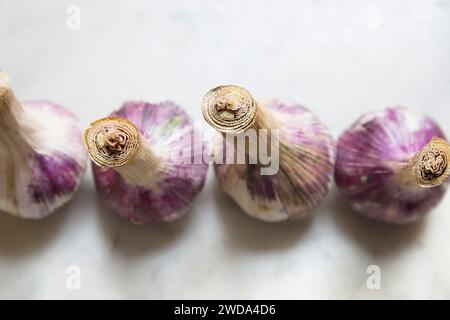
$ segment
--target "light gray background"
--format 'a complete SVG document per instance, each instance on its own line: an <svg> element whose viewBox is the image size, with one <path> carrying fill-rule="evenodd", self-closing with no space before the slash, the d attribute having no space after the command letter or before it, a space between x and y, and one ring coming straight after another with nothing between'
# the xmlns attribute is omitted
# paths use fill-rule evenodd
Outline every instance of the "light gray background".
<svg viewBox="0 0 450 320"><path fill-rule="evenodd" d="M142 99L153 101L171 99L184 106L196 120L201 120L200 101L206 91L219 84L233 83L244 86L260 99L273 97L302 103L314 110L329 126L336 137L363 112L398 104L429 113L450 135L450 0L415 1L161 1L32 1L0 0L0 67L8 72L19 99L47 98L61 103L79 116L86 127L92 120L107 115L125 100ZM172 224L143 227L134 226L105 209L97 198L90 170L73 202L52 216L41 221L26 221L0 213L0 298L450 298L450 195L423 222L396 228L368 221L355 215L334 189L312 218L294 223L266 224L248 217L221 193L211 170L205 187L188 216ZM382 273L382 289L371 291L366 288L366 267L372 264L380 265ZM81 290L66 289L66 267L74 264L81 267ZM68 5L81 7L81 30L69 30L66 25Z"/></svg>

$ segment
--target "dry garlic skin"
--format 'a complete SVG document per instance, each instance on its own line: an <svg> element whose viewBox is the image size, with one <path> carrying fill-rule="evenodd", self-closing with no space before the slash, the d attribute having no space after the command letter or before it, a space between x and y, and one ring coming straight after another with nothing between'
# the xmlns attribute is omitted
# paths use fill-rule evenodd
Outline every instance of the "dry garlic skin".
<svg viewBox="0 0 450 320"><path fill-rule="evenodd" d="M407 223L416 220L425 214L441 200L444 194L446 186L445 182L449 173L449 147L443 132L434 120L424 115L414 113L405 108L395 107L381 111L368 113L364 115L342 134L338 141L337 155L335 175L337 185L343 193L350 201L352 208L367 217L395 224Z"/></svg>
<svg viewBox="0 0 450 320"><path fill-rule="evenodd" d="M281 221L304 216L323 201L330 188L333 176L335 143L327 127L309 109L297 104L287 104L275 101L263 104L257 103L245 89L234 86L223 86L212 90L206 95L203 104L203 111L206 121L223 133L231 132L237 135L247 133L251 128L261 133L260 129L273 129L278 130L278 170L273 174L261 174L261 168L269 166L259 163L253 164L249 162L244 164L228 163L221 164L216 162L214 166L217 177L223 189L247 214L258 219L270 222ZM224 154L233 148L233 143L225 139L226 148ZM222 117L225 112L235 115Z"/></svg>
<svg viewBox="0 0 450 320"><path fill-rule="evenodd" d="M112 118L101 119L96 127L94 122L86 132L85 139L91 139L92 149L86 140L89 150L96 148L103 153L95 159L91 150L96 187L98 191L108 206L125 218L136 224L168 222L178 218L185 214L196 197L203 188L207 172L208 166L202 162L198 164L192 163L196 152L203 153L202 149L193 149L187 155L190 159L181 161L172 159L174 153L181 154L187 143L193 139L194 131L193 122L183 109L171 102L154 103L138 102L127 102L117 111L112 114ZM107 135L114 132L119 133L112 138Z"/></svg>
<svg viewBox="0 0 450 320"><path fill-rule="evenodd" d="M47 216L72 198L80 183L86 168L87 155L84 149L82 139L82 132L77 118L70 112L57 104L47 101L32 101L21 104L16 100L12 91L2 98L0 110L0 210L20 217L35 219Z"/></svg>

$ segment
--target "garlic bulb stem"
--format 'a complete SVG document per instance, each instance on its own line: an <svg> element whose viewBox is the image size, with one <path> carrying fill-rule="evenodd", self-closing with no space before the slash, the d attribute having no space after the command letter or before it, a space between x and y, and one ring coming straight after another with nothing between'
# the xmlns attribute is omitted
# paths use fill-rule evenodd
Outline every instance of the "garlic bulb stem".
<svg viewBox="0 0 450 320"><path fill-rule="evenodd" d="M85 132L84 137L86 147L92 160L96 165L117 170L127 182L138 185L147 186L164 170L160 158L152 149L148 142L141 134L138 129L132 122L127 119L118 117L108 117L93 122Z"/></svg>
<svg viewBox="0 0 450 320"><path fill-rule="evenodd" d="M256 111L256 103L254 99L248 91L240 87L232 85L226 85L217 87L209 91L205 96L202 102L202 110L204 118L209 124L222 133L239 133L243 132L252 126L255 121Z"/></svg>
<svg viewBox="0 0 450 320"><path fill-rule="evenodd" d="M21 125L25 117L23 108L21 104L15 96L14 92L9 88L9 80L4 72L0 71L0 126L2 133L1 141L7 139L12 143L12 150L22 148L25 150L31 146L29 137L38 127L38 123L32 119L28 119L26 126L28 134L23 130L23 125Z"/></svg>
<svg viewBox="0 0 450 320"><path fill-rule="evenodd" d="M7 94L10 87L10 82L9 78L5 72L1 70L0 71L0 98L2 98Z"/></svg>
<svg viewBox="0 0 450 320"><path fill-rule="evenodd" d="M261 129L268 129L266 139L267 143L264 147L270 150L271 146L271 134L270 129L277 129L281 127L274 115L270 110L258 104L249 92L245 89L241 87L233 85L223 85L215 88L209 91L202 100L202 112L205 119L209 124L224 135L229 134L242 134L250 129L254 129L258 135ZM248 157L249 143L246 139L244 151ZM259 138L256 143L257 151L260 148L259 143ZM235 144L235 149L239 149L238 144Z"/></svg>
<svg viewBox="0 0 450 320"><path fill-rule="evenodd" d="M9 82L5 83L4 73L0 71L0 146L10 155L3 158L4 172L4 198L10 200L3 200L3 209L15 215L18 215L18 208L13 204L17 202L15 193L16 185L16 179L14 169L18 161L23 161L21 157L13 158L14 150L19 149L20 143L18 146L18 139L23 140L20 135L14 134L20 129L16 119L13 114L11 108L11 102L17 102L17 99L10 100L14 96L9 88Z"/></svg>
<svg viewBox="0 0 450 320"><path fill-rule="evenodd" d="M280 126L272 111L259 105L258 106L258 107L255 121L251 128L258 129L276 129L280 128Z"/></svg>
<svg viewBox="0 0 450 320"><path fill-rule="evenodd" d="M12 90L5 90L5 94L0 98L0 112L2 116L1 120L3 125L10 127L17 125L17 119L14 117L19 116L22 111L22 107L20 103L16 98ZM11 123L12 119L14 121Z"/></svg>
<svg viewBox="0 0 450 320"><path fill-rule="evenodd" d="M226 85L217 87L209 91L202 100L202 112L205 119L208 123L220 132L234 134L245 132L248 128L259 129L273 129L278 127L276 120L270 111L260 106L246 89L233 85Z"/></svg>
<svg viewBox="0 0 450 320"><path fill-rule="evenodd" d="M434 138L426 145L413 157L404 165L399 170L397 177L399 181L405 188L412 189L427 187L434 187L440 185L446 181L450 174L450 145L444 139L438 138Z"/></svg>

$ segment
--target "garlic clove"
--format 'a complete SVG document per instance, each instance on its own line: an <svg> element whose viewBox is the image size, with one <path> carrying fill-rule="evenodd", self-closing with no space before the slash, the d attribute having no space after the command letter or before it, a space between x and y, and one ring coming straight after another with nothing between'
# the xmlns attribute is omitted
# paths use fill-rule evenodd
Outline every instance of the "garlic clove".
<svg viewBox="0 0 450 320"><path fill-rule="evenodd" d="M353 209L366 217L394 224L403 224L415 221L427 213L440 202L445 192L447 179L450 173L449 161L450 157L450 148L444 133L434 120L424 115L414 113L403 107L395 107L375 112L370 112L362 116L348 129L341 136L338 141L337 156L335 174L337 185L345 196L350 202Z"/></svg>
<svg viewBox="0 0 450 320"><path fill-rule="evenodd" d="M225 142L221 140L216 145L225 145L224 155L231 150L237 153L246 152L246 163L217 163L217 158L214 167L216 175L223 189L248 215L264 221L273 222L302 217L306 215L323 201L331 186L333 173L335 143L327 127L309 109L297 104L287 104L277 101L262 104L258 104L247 90L233 85L214 88L206 94L202 103L202 110L205 120L223 135ZM273 160L270 164L263 164L259 153L255 156L250 155L250 146L245 144L245 149L227 138L250 135L252 129L258 139L267 134L267 138L262 139L265 143L258 142L257 153L264 148L272 150ZM262 174L262 169L274 165L274 170L267 174Z"/></svg>
<svg viewBox="0 0 450 320"><path fill-rule="evenodd" d="M190 162L199 153L202 160L203 149L193 149L178 162L172 155L178 154L190 147L195 128L192 121L182 108L171 102L152 103L140 102L127 102L109 117L95 121L85 132L85 144L93 163L93 170L97 190L108 206L121 216L136 224L170 222L184 215L194 200L203 188L207 173L208 165L204 163L195 164Z"/></svg>
<svg viewBox="0 0 450 320"><path fill-rule="evenodd" d="M4 72L0 70L0 210L24 218L36 219L44 217L50 214L70 200L79 186L86 168L87 155L84 149L78 119L70 112L64 108L50 101L33 101L22 103L18 101L9 85L9 79Z"/></svg>

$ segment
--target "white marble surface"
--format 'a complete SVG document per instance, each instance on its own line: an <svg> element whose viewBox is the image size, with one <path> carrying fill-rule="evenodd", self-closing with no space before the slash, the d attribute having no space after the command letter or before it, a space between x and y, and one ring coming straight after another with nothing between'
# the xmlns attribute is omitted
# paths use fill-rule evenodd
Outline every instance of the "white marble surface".
<svg viewBox="0 0 450 320"><path fill-rule="evenodd" d="M415 1L259 1L35 1L1 0L0 5L0 66L9 73L17 95L22 99L47 98L63 104L79 115L84 125L107 114L127 99L157 100L170 98L183 105L195 119L201 120L199 105L204 92L217 84L234 83L243 85L259 98L276 97L305 104L314 110L330 127L335 137L365 110L400 104L436 117L450 135L450 0ZM104 208L96 197L91 172L87 174L76 198L62 210L42 221L25 221L0 213L0 298L371 298L450 298L450 194L423 222L403 227L391 227L368 221L355 215L334 189L312 218L294 223L266 224L247 217L222 193L210 171L206 186L188 216L170 225L139 227L129 224ZM381 290L368 290L366 286L366 267L372 264L380 265L382 275ZM81 30L68 30L66 8L73 3L81 8ZM68 264L81 267L81 290L69 290L66 286Z"/></svg>

